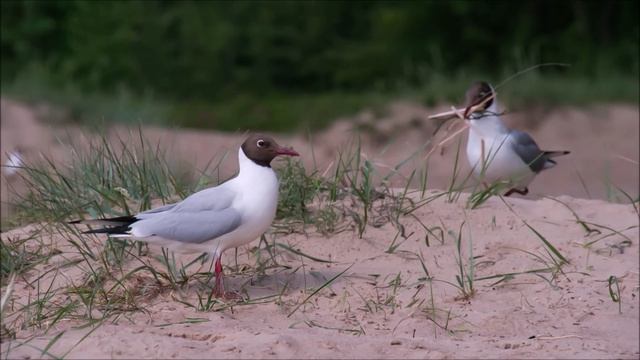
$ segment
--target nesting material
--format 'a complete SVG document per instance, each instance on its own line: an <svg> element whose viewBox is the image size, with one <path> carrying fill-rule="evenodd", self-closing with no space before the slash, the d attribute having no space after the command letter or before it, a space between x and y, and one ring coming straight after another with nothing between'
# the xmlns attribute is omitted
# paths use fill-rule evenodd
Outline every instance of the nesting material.
<svg viewBox="0 0 640 360"><path fill-rule="evenodd" d="M451 130L455 127L455 123L448 127L445 133L445 138L432 147L432 149L425 155L424 159L427 160L436 149L440 148L460 134L469 127L469 123L464 120L468 120L468 115L473 113L482 108L486 102L495 97L497 93L495 92L490 96L486 97L483 101L475 105L471 106L467 114L467 117L464 116L466 109L459 109L454 106L452 106L450 111L440 113L428 116L429 119L442 120L448 120L457 118L464 121L463 126L455 130Z"/></svg>

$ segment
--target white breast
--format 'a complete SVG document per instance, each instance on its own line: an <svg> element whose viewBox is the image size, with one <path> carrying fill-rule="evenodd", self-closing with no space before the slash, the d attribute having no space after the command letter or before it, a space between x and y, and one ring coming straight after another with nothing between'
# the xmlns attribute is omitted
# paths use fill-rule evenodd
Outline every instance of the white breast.
<svg viewBox="0 0 640 360"><path fill-rule="evenodd" d="M202 244L209 252L214 251L221 253L226 249L240 246L257 239L269 228L275 217L278 202L279 184L275 173L272 168L257 165L246 157L240 148L239 153L240 172L238 176L228 182L227 186L238 194L231 205L242 215L241 225L235 230L216 239Z"/></svg>
<svg viewBox="0 0 640 360"><path fill-rule="evenodd" d="M473 169L473 173L476 178L489 184L498 181L508 181L515 187L526 187L534 178L535 174L513 149L510 142L508 131L498 116L485 116L476 120L470 120L470 128L466 152L469 164ZM494 108L492 112L498 112Z"/></svg>

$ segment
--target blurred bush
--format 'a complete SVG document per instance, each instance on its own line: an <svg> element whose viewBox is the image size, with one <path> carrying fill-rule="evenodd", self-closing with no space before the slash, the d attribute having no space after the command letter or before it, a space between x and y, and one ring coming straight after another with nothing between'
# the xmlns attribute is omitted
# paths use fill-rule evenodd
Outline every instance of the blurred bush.
<svg viewBox="0 0 640 360"><path fill-rule="evenodd" d="M145 98L212 103L242 95L234 104L219 111L233 118L242 99L260 99L264 96L273 96L279 102L270 108L289 107L279 99L295 94L337 94L362 92L384 92L428 87L455 78L466 85L469 74L481 74L487 78L503 76L537 63L560 62L572 64L571 68L547 68L544 72L559 75L569 74L582 79L637 78L639 74L638 53L638 1L211 1L24 1L2 0L1 5L1 70L3 91L16 84L30 88L44 87L51 97L74 97L78 103L77 94L129 94ZM273 117L261 116L254 124L269 123ZM106 101L102 107L111 109L113 101ZM349 106L362 103L356 98ZM638 97L635 87L631 97ZM196 115L189 122L198 122ZM229 126L238 126L233 119Z"/></svg>
<svg viewBox="0 0 640 360"><path fill-rule="evenodd" d="M173 97L220 97L233 92L296 91L316 91L394 87L399 81L418 85L434 71L448 73L462 68L490 73L527 64L550 61L571 63L573 72L592 76L599 72L618 72L638 76L638 1L409 1L405 2L269 1L5 1L1 2L2 18L2 81L9 81L34 63L47 68L60 82L71 81L88 90L114 90L123 85L140 93L148 89Z"/></svg>

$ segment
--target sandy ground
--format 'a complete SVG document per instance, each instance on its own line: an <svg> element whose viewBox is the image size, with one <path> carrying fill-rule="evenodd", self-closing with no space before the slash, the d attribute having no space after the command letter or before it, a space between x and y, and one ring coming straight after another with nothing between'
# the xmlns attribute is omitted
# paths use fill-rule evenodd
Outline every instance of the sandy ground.
<svg viewBox="0 0 640 360"><path fill-rule="evenodd" d="M565 206L551 199L532 200L508 199L511 210L495 197L476 210L465 210L462 200L452 204L441 198L418 209L413 216L400 218L409 235L393 253L386 252L398 231L389 223L379 228L369 227L361 240L350 230L326 238L314 232L275 236L275 240L318 258L335 261L328 265L280 251L277 262L290 268L269 269L262 275L236 274L228 277L226 285L253 299L275 295L263 304L239 305L216 312L199 312L175 300L196 303L197 283L178 290L155 288L149 274L141 273L130 286L151 289L136 302L146 309L108 320L83 339L90 329L73 329L81 322L64 319L43 335L43 330L19 330L16 339L2 344L3 358L37 358L59 330L67 331L48 351L53 355L78 358L639 358L639 281L638 214L631 206L561 196L557 199L571 207L581 219L614 229L588 235ZM557 274L519 275L499 283L500 278L474 281L475 295L465 300L454 285L457 272L455 237L462 223L463 262L467 267L470 254L475 258L476 278L546 267L532 253L547 259L541 240L524 224L523 220L552 242L570 263ZM52 268L62 258L78 257L63 244L56 245L64 253L26 275L30 281ZM611 274L620 280L622 313L610 297L607 280ZM431 227L437 225L454 233L445 235L443 243L432 236L427 247L425 230L416 219ZM13 295L15 309L36 291L20 280ZM79 280L79 270L71 266L56 278L54 288ZM346 272L296 310L312 291L347 268ZM238 264L255 264L255 255L248 255L248 247L240 249ZM25 235L33 227L2 234L4 239ZM421 253L433 282L428 282L417 255ZM224 259L227 266L235 267L231 250ZM51 272L41 279L44 288L53 276ZM34 335L38 335L26 345L19 344ZM126 268L141 265L132 260ZM598 240L588 248L583 244Z"/></svg>
<svg viewBox="0 0 640 360"><path fill-rule="evenodd" d="M138 291L134 302L147 311L133 311L90 328L76 329L84 321L63 319L45 333L44 328L18 329L15 340L1 342L3 358L37 358L59 331L66 331L48 350L51 355L73 358L511 358L639 358L639 253L638 212L630 205L602 201L612 197L607 185L613 183L633 196L638 196L638 160L639 112L636 106L610 105L578 109L561 109L510 114L508 123L529 130L543 148L572 150L572 154L559 160L559 166L536 177L527 198L512 197L505 204L495 197L476 210L465 209L465 197L451 204L440 197L400 220L408 239L397 237L398 229L390 223L380 227L369 226L361 240L352 229L327 237L310 229L304 234L276 234L273 227L268 239L334 263L321 263L281 250L277 253L280 266L261 272L237 271L232 250L223 258L228 272L227 287L239 291L252 300L272 295L259 304L240 304L213 312L197 311L176 300L192 303L208 288L193 281L180 290L157 285L146 271L138 274L126 284ZM320 170L330 166L336 154L355 135L360 135L363 154L381 169L390 168L417 152L401 171L404 175L425 163L422 145L429 142L436 125L425 117L446 107L430 109L411 103L397 102L382 115L364 111L308 138L298 135L276 135L280 142L294 146L309 169L315 163ZM71 143L81 143L92 136L76 128L46 125L37 120L45 115L10 100L2 99L2 163L6 152L21 143L32 160L44 153L58 161L65 161ZM199 167L226 150L233 156L244 135L188 130L144 129L152 144L160 142L174 159ZM49 271L64 261L79 258L76 250L58 236L44 235L40 240L63 252L17 281L9 315L36 295L36 289L26 284L42 276L40 286L64 289L82 279L80 267L72 266L59 273ZM560 273L520 274L499 283L500 277L474 281L475 295L465 299L455 286L458 269L455 240L462 223L462 255L465 266L473 255L476 278L539 269L550 264L542 242L523 220L554 244L570 263ZM429 161L429 189L445 188L451 176L456 143L434 152ZM238 251L239 268L250 268L257 263L257 241ZM567 204L583 220L604 226L588 235L565 205L543 196L552 196ZM611 275L620 279L621 311L610 297L607 280ZM2 178L3 213L8 212L9 185L21 192L19 180ZM28 235L37 225L2 233L3 242ZM231 155L223 164L223 174L232 175L237 167ZM443 241L428 232L421 226L443 229ZM303 302L315 289L342 272L331 284ZM108 131L114 137L130 130L116 126ZM103 249L101 238L89 241L97 252ZM428 281L418 257L421 253L432 281ZM136 260L129 261L124 271L140 265ZM391 253L387 252L395 237L399 246ZM63 290L55 298L65 301ZM150 247L151 254L159 254L159 249Z"/></svg>

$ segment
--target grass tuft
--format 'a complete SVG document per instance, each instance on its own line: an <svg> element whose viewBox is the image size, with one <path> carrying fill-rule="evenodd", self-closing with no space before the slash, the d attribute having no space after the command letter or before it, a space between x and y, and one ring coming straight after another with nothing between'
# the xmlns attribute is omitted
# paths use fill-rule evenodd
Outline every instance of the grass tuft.
<svg viewBox="0 0 640 360"><path fill-rule="evenodd" d="M184 197L194 191L200 179L194 179L192 174L181 175L166 161L166 152L158 147L154 148L144 139L140 128L137 134L131 132L128 137L119 137L112 143L104 135L84 148L79 145L74 146L69 164L58 164L45 156L41 162L25 166L22 177L30 191L16 200L16 210L18 219L22 222L50 221L54 224L72 218L116 216L126 215L149 209L152 205L152 200L164 203Z"/></svg>

